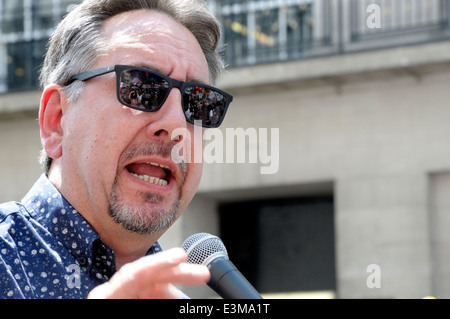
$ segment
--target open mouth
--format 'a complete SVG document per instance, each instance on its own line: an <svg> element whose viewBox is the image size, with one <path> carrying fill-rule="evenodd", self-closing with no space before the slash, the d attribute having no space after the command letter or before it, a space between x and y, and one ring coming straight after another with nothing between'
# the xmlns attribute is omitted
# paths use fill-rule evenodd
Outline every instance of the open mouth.
<svg viewBox="0 0 450 319"><path fill-rule="evenodd" d="M167 186L169 182L171 174L172 174L170 168L166 165L161 164L154 162L144 162L140 163L132 163L126 167L130 174L146 182L161 186Z"/></svg>

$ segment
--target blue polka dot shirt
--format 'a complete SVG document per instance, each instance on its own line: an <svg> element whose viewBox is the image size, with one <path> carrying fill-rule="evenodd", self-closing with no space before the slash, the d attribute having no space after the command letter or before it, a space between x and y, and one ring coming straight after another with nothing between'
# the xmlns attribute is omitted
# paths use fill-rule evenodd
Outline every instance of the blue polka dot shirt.
<svg viewBox="0 0 450 319"><path fill-rule="evenodd" d="M101 241L100 237L90 224L73 208L43 174L21 202L9 202L0 205L0 298L53 299L77 299L86 298L89 292L95 287L109 280L116 271L114 251ZM156 242L149 250L147 254L157 253L162 249Z"/></svg>

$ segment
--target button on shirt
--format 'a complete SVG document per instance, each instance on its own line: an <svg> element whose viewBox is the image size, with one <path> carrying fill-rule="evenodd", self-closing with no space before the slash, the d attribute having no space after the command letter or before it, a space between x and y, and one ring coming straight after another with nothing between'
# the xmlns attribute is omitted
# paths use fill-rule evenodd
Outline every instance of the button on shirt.
<svg viewBox="0 0 450 319"><path fill-rule="evenodd" d="M84 218L65 199L43 174L21 202L11 202L0 205L0 298L52 299L56 298L63 299L86 298L89 292L98 285L108 281L116 271L115 258L113 250L101 241L100 236ZM153 254L162 250L156 242L149 250L147 254Z"/></svg>

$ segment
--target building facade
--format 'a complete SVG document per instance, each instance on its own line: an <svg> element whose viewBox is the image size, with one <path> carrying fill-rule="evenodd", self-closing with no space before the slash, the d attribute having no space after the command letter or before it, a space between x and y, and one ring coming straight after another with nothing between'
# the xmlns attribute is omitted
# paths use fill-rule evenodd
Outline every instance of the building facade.
<svg viewBox="0 0 450 319"><path fill-rule="evenodd" d="M234 101L221 128L203 137L207 147L222 137L222 154L204 165L203 177L198 194L181 218L160 241L165 248L179 246L186 237L199 231L218 234L224 241L231 259L252 283L266 296L300 297L307 291L322 297L351 298L420 298L431 295L441 298L450 297L450 275L446 267L449 254L450 240L446 230L450 225L448 193L450 195L450 91L447 87L450 82L450 3L446 0L291 0L275 1L209 0L209 6L222 22L224 38L222 45L228 70L217 85L234 95ZM41 173L37 159L41 148L37 118L40 95L36 85L36 75L45 50L45 43L54 26L76 1L54 0L38 1L0 0L0 201L19 200ZM192 297L211 297L209 288L185 288Z"/></svg>

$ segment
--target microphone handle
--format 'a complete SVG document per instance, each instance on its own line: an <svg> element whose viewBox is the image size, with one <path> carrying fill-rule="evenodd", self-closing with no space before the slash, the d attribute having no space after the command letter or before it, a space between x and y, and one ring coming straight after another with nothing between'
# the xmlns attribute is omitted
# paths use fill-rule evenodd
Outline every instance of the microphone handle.
<svg viewBox="0 0 450 319"><path fill-rule="evenodd" d="M222 257L215 259L208 264L209 269L211 274L211 278L207 285L211 288L223 298L226 299L263 299L259 293L256 290L238 270L230 260Z"/></svg>

